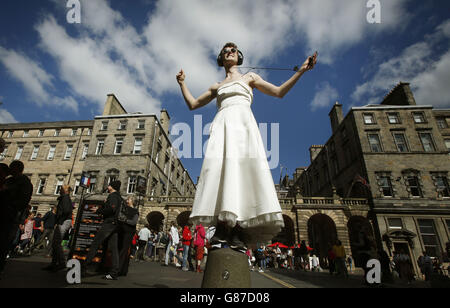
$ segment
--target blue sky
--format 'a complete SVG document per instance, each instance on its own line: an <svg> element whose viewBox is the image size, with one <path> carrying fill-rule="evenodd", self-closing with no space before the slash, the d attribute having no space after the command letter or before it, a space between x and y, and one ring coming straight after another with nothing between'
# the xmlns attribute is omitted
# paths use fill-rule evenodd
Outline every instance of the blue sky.
<svg viewBox="0 0 450 308"><path fill-rule="evenodd" d="M368 0L272 1L267 0L249 1L235 0L221 1L143 0L127 1L79 0L81 7L81 24L67 23L67 0L2 0L0 6L0 102L0 123L78 120L92 119L101 113L107 94L114 93L129 112L158 113L163 107L169 111L172 123L188 123L193 131L194 115L202 115L203 125L213 120L216 111L214 102L193 112L188 111L174 77L181 67L187 73L186 81L194 96L198 96L215 82L223 80L225 74L215 64L215 58L223 43L234 41L245 55L244 65L267 67L295 67L315 50L319 51L318 64L314 70L305 74L291 91L282 100L266 96L256 91L252 108L257 122L268 124L269 128L277 122L279 126L279 163L272 171L274 181L278 182L281 164L291 176L296 167L309 165L309 145L325 143L331 133L328 114L336 100L343 104L345 115L351 107L377 103L400 81L410 82L417 103L431 105L437 108L450 108L450 1L380 0L381 24L367 22ZM255 71L268 81L278 85L290 77L291 71ZM181 158L194 181L200 173L202 158ZM272 142L269 136L268 150ZM202 143L208 139L203 135Z"/></svg>

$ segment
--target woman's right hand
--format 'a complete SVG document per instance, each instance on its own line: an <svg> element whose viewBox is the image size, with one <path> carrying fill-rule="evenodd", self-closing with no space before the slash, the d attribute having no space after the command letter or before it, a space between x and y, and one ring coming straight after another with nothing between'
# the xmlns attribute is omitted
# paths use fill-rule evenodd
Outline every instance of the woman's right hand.
<svg viewBox="0 0 450 308"><path fill-rule="evenodd" d="M182 85L184 82L185 78L185 74L183 70L181 69L179 73L176 76L177 82L180 84L178 85Z"/></svg>

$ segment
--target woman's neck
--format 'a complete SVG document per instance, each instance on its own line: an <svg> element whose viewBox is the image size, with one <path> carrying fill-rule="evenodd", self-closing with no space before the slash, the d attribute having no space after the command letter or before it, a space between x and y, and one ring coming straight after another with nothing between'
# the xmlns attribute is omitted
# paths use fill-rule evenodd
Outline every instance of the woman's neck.
<svg viewBox="0 0 450 308"><path fill-rule="evenodd" d="M235 65L234 65L230 67L225 67L226 77L226 79L235 79L240 77L241 75L237 66Z"/></svg>

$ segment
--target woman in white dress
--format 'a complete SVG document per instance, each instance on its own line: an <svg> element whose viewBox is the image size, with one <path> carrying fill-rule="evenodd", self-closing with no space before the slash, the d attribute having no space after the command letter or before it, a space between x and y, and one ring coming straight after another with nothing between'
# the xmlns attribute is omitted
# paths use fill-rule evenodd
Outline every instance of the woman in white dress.
<svg viewBox="0 0 450 308"><path fill-rule="evenodd" d="M224 66L226 77L222 82L215 83L205 92L195 99L185 83L186 76L182 68L176 77L189 110L194 110L206 105L216 98L218 111L210 127L210 136L198 183L190 219L193 224L201 223L205 226L216 225L216 234L211 241L227 242L233 248L243 248L245 243L252 246L269 241L279 232L284 225L281 208L276 193L259 129L250 107L253 99L253 89L257 89L268 95L281 98L288 92L305 72L313 68L317 60L317 54L308 58L296 73L279 87L264 80L257 74L252 72L242 75L237 67L243 63L243 55L234 43L227 43L222 49L217 59L218 66Z"/></svg>

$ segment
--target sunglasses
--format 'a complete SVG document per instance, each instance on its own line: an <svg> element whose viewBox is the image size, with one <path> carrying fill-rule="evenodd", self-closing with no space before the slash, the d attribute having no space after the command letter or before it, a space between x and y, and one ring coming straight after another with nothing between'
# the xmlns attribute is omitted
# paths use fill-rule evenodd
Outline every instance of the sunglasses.
<svg viewBox="0 0 450 308"><path fill-rule="evenodd" d="M233 47L234 48L229 49L231 48L227 48L222 50L222 54L226 54L231 52L232 53L238 52L237 51L237 49Z"/></svg>

